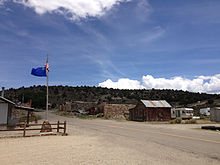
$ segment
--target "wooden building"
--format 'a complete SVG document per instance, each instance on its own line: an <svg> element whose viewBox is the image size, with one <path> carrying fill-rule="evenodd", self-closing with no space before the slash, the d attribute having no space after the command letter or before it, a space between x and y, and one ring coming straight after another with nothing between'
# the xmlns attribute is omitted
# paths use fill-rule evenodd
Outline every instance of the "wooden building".
<svg viewBox="0 0 220 165"><path fill-rule="evenodd" d="M151 100L142 100L138 102L135 108L129 110L129 119L135 121L166 121L171 120L171 105L164 100L159 100L155 101Z"/></svg>
<svg viewBox="0 0 220 165"><path fill-rule="evenodd" d="M29 115L31 111L34 111L34 108L26 107L17 105L13 102L9 100L4 97L0 96L0 125L4 125L9 123L10 120L14 119L13 116L14 116L13 113L14 113L18 110L23 110L27 112L27 120L30 120L29 119ZM26 121L28 122L30 121L28 121Z"/></svg>
<svg viewBox="0 0 220 165"><path fill-rule="evenodd" d="M211 109L210 114L210 118L212 122L220 122L220 107L214 107L212 108Z"/></svg>
<svg viewBox="0 0 220 165"><path fill-rule="evenodd" d="M7 124L10 118L11 118L12 110L12 109L15 104L15 103L1 96L0 97L0 125L5 124Z"/></svg>

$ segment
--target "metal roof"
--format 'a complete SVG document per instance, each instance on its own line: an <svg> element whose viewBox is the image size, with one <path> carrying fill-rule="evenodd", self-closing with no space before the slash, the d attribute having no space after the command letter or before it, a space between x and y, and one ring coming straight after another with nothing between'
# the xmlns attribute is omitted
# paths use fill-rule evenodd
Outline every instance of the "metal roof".
<svg viewBox="0 0 220 165"><path fill-rule="evenodd" d="M191 108L174 108L174 110L180 110L185 111L183 110L192 111L195 109Z"/></svg>
<svg viewBox="0 0 220 165"><path fill-rule="evenodd" d="M220 107L215 107L212 109L216 110L220 110Z"/></svg>
<svg viewBox="0 0 220 165"><path fill-rule="evenodd" d="M171 106L167 101L163 100L141 100L141 102L147 107L151 107L156 108L159 107L157 108L161 107L160 108L162 107L171 108Z"/></svg>
<svg viewBox="0 0 220 165"><path fill-rule="evenodd" d="M34 108L21 106L17 105L13 102L1 96L0 95L0 100L1 100L10 104L15 105L13 106L17 109L27 110L32 111L36 110Z"/></svg>
<svg viewBox="0 0 220 165"><path fill-rule="evenodd" d="M1 96L0 95L0 100L1 100L8 103L15 105L15 103Z"/></svg>
<svg viewBox="0 0 220 165"><path fill-rule="evenodd" d="M32 111L36 110L34 108L21 106L15 105L15 108L18 109L27 110Z"/></svg>

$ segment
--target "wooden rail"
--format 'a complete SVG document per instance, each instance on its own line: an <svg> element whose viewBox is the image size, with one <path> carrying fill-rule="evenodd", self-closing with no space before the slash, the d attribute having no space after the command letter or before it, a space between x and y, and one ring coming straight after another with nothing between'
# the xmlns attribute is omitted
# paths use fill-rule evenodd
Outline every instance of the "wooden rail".
<svg viewBox="0 0 220 165"><path fill-rule="evenodd" d="M4 125L8 127L8 128L13 127L11 128L15 127L20 126L18 127L22 127L24 128L10 129L4 130L0 130L0 132L11 131L23 131L23 137L27 136L26 135L26 131L37 130L44 131L42 130L46 130L48 129L38 128L30 128L28 127L35 126L41 126L44 124L28 124L25 122L24 124L20 124L8 125ZM56 127L52 127L49 129L53 130L57 130L57 133L59 133L60 129L63 129L64 130L63 133L66 134L66 121L65 121L62 123L60 123L59 121L56 123L49 124L52 126L58 126ZM62 126L64 127L61 127Z"/></svg>

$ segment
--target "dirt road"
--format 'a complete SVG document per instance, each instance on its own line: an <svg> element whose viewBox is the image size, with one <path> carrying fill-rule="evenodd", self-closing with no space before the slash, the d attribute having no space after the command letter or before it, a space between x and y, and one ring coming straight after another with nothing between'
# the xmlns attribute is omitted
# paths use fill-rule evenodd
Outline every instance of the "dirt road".
<svg viewBox="0 0 220 165"><path fill-rule="evenodd" d="M68 130L69 136L59 136L41 137L10 139L0 139L0 164L66 164L128 164L151 164L156 165L160 164L179 165L183 164L218 165L220 164L220 132L203 131L196 128L201 128L201 125L181 125L159 124L154 124L131 122L121 122L106 120L83 120L72 118L61 117L50 113L49 116L49 121L66 120L68 124Z"/></svg>

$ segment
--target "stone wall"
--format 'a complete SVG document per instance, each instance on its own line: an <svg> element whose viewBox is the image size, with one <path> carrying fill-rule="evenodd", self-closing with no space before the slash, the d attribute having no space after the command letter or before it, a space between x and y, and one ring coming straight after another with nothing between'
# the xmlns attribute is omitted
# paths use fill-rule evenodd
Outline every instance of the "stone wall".
<svg viewBox="0 0 220 165"><path fill-rule="evenodd" d="M131 109L135 107L135 105L131 104L104 104L103 107L103 112L104 116L108 118L119 119L125 119L125 116L126 114L129 115L129 109Z"/></svg>
<svg viewBox="0 0 220 165"><path fill-rule="evenodd" d="M81 110L82 111L87 111L91 108L93 107L97 107L97 102L89 102L75 101L76 102L72 102L72 110L75 111L73 110L77 111Z"/></svg>
<svg viewBox="0 0 220 165"><path fill-rule="evenodd" d="M90 110L91 110L95 111L97 107L97 102L87 102L79 101L75 101L73 102L67 102L61 105L60 106L59 110L63 111L72 112L90 112Z"/></svg>

